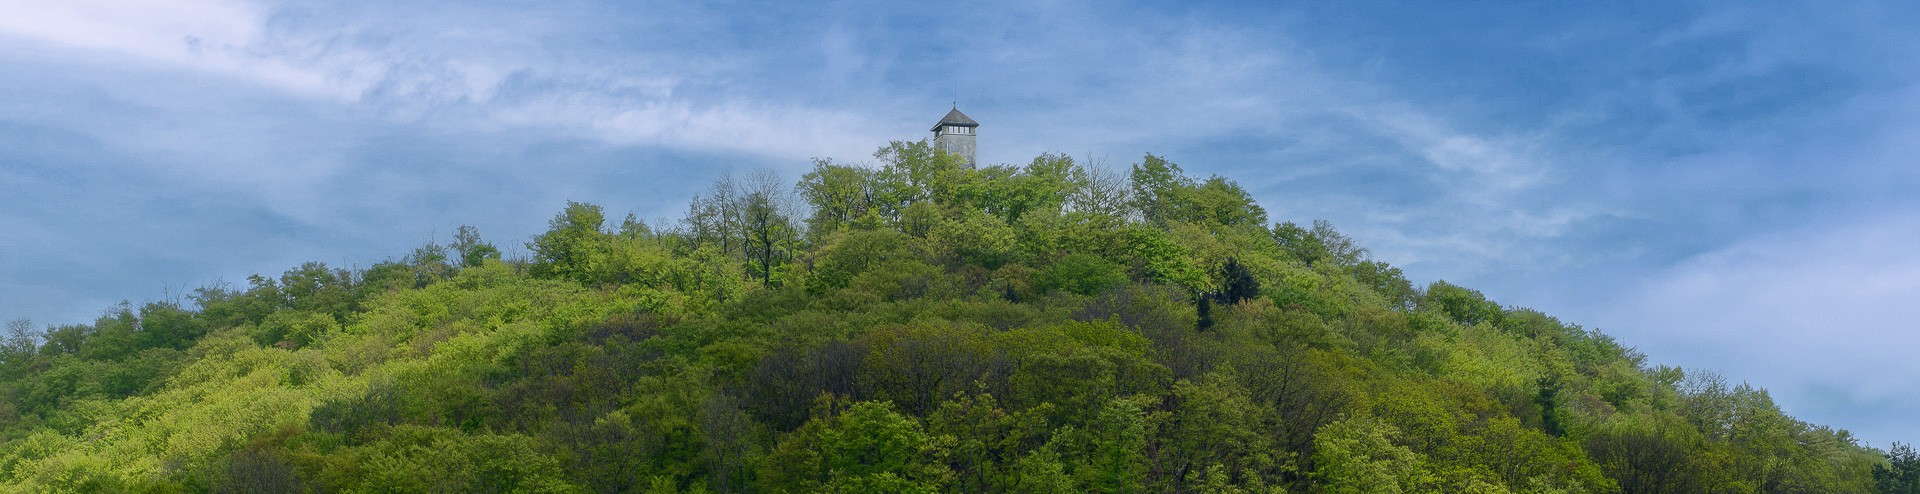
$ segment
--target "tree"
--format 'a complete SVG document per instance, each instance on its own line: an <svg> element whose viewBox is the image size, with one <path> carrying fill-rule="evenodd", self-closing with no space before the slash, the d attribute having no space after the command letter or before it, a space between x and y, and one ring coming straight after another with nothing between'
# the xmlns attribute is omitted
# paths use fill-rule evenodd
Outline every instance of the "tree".
<svg viewBox="0 0 1920 494"><path fill-rule="evenodd" d="M1126 282L1127 278L1121 266L1096 256L1079 253L1073 253L1060 258L1038 273L1035 280L1039 288L1045 291L1064 291L1087 295L1091 295Z"/></svg>
<svg viewBox="0 0 1920 494"><path fill-rule="evenodd" d="M1212 313L1212 297L1202 295L1195 297L1196 321L1196 329L1204 331L1212 327L1215 323Z"/></svg>
<svg viewBox="0 0 1920 494"><path fill-rule="evenodd" d="M740 204L734 208L739 211L744 254L748 262L750 276L761 278L763 286L772 287L776 282L776 268L793 258L793 252L798 246L798 231L791 217L792 201L770 174L756 174L749 180L747 188L738 198Z"/></svg>
<svg viewBox="0 0 1920 494"><path fill-rule="evenodd" d="M1609 337L1523 309L1508 309L1469 289L1439 282L1421 291L1325 222L1270 225L1243 187L1222 177L1192 179L1151 154L1124 179L1052 153L1020 166L961 167L922 143L893 143L871 168L820 162L793 188L764 174L722 178L693 198L683 222L663 233L629 215L613 227L598 206L571 202L529 243L530 259L508 263L468 225L449 243L359 270L308 262L238 290L214 284L195 292L196 309L172 301L116 305L95 321L40 330L21 320L0 333L0 492L398 491L417 492L1292 492L1769 493L1920 491L1920 454L1904 443L1884 452L1862 447L1846 432L1794 421L1759 388L1657 366Z"/></svg>
<svg viewBox="0 0 1920 494"><path fill-rule="evenodd" d="M5 336L0 334L0 367L6 375L19 375L24 372L26 366L36 354L44 333L36 329L30 320L20 319L8 322Z"/></svg>
<svg viewBox="0 0 1920 494"><path fill-rule="evenodd" d="M310 488L286 458L278 452L263 445L257 445L242 448L226 458L226 466L212 492L223 494L307 492Z"/></svg>
<svg viewBox="0 0 1920 494"><path fill-rule="evenodd" d="M859 378L863 394L896 403L907 412L922 415L934 410L940 401L965 390L986 372L991 354L986 351L987 346L977 332L953 328L907 327L895 330L879 331L867 335L865 342L871 350L865 357Z"/></svg>
<svg viewBox="0 0 1920 494"><path fill-rule="evenodd" d="M572 279L584 283L591 283L592 267L589 262L596 252L605 248L605 234L601 229L605 219L602 208L597 205L569 201L566 208L549 221L549 230L533 239L527 246L534 258L528 267L529 273L539 277L555 277Z"/></svg>
<svg viewBox="0 0 1920 494"><path fill-rule="evenodd" d="M804 424L816 399L825 396L853 396L859 391L858 373L869 351L865 345L843 340L833 340L809 347L785 346L775 349L760 359L745 386L745 404L763 424L779 432L789 431Z"/></svg>
<svg viewBox="0 0 1920 494"><path fill-rule="evenodd" d="M1460 324L1469 326L1485 322L1499 325L1504 319L1504 311L1498 304L1488 300L1479 291L1453 285L1443 281L1436 281L1428 287L1426 293L1419 301L1420 308L1435 310L1450 317Z"/></svg>
<svg viewBox="0 0 1920 494"><path fill-rule="evenodd" d="M1203 182L1174 196L1178 201L1175 205L1175 219L1195 223L1209 223L1229 227L1251 226L1256 228L1266 223L1267 217L1265 210L1254 201L1249 193L1237 183L1224 177L1212 176Z"/></svg>
<svg viewBox="0 0 1920 494"><path fill-rule="evenodd" d="M1387 494L1407 492L1425 492L1433 480L1424 456L1394 442L1400 432L1392 426L1369 418L1355 417L1328 424L1316 434L1313 477L1322 483L1322 492L1346 494Z"/></svg>
<svg viewBox="0 0 1920 494"><path fill-rule="evenodd" d="M888 402L857 402L836 416L816 418L781 441L770 454L762 475L764 490L776 492L915 493L938 493L951 480L952 474L943 463L946 439L925 434L919 423L894 411Z"/></svg>
<svg viewBox="0 0 1920 494"><path fill-rule="evenodd" d="M1088 492L1123 494L1148 492L1146 480L1149 468L1147 453L1149 437L1148 423L1143 404L1134 399L1116 398L1096 412L1084 428L1067 430L1057 434L1051 447L1061 450L1066 457L1071 458L1070 468L1075 479Z"/></svg>
<svg viewBox="0 0 1920 494"><path fill-rule="evenodd" d="M1105 167L1102 163L1090 159L1071 170L1071 182L1075 185L1068 192L1064 205L1069 211L1110 218L1126 218L1130 200L1128 181L1126 177Z"/></svg>
<svg viewBox="0 0 1920 494"><path fill-rule="evenodd" d="M1330 263L1342 267L1354 266L1368 259L1368 250L1359 246L1353 239L1337 231L1330 222L1323 219L1317 219L1312 222L1311 229L1304 228L1291 222L1276 224L1271 232L1275 241L1292 257L1310 266L1325 263Z"/></svg>
<svg viewBox="0 0 1920 494"><path fill-rule="evenodd" d="M687 212L681 222L681 236L694 246L713 246L724 255L732 255L735 213L732 209L733 183L730 176L718 180L710 188L708 194L695 196L689 203Z"/></svg>
<svg viewBox="0 0 1920 494"><path fill-rule="evenodd" d="M911 142L895 141L875 152L874 157L883 164L880 169L869 175L867 205L872 215L882 221L898 226L911 206L925 202L952 202L958 200L960 185L970 173L954 156L933 149L925 140Z"/></svg>
<svg viewBox="0 0 1920 494"><path fill-rule="evenodd" d="M1920 455L1911 445L1894 442L1885 454L1887 462L1885 465L1875 464L1872 471L1873 481L1881 494L1920 494Z"/></svg>
<svg viewBox="0 0 1920 494"><path fill-rule="evenodd" d="M794 202L790 188L781 185L772 174L755 173L743 181L729 176L716 180L709 188L709 194L694 199L683 222L683 236L696 246L711 246L722 254L739 260L745 267L749 277L759 279L764 286L771 287L779 281L779 268L792 259L799 246L799 229L793 218Z"/></svg>
<svg viewBox="0 0 1920 494"><path fill-rule="evenodd" d="M729 493L744 490L750 486L743 481L750 478L750 466L758 455L758 424L754 424L732 396L722 392L709 397L699 411L700 428L704 441L703 455L708 472L709 483L718 493Z"/></svg>
<svg viewBox="0 0 1920 494"><path fill-rule="evenodd" d="M385 286L393 286L396 277L407 282L415 289L451 277L457 266L449 261L449 248L431 241L418 247L400 263L386 263L368 271L366 278L370 283Z"/></svg>
<svg viewBox="0 0 1920 494"><path fill-rule="evenodd" d="M1070 157L1056 154L1043 154L1024 167L1018 169L1002 166L983 168L975 173L977 180L966 183L970 188L965 195L970 208L979 208L999 218L1006 224L1012 224L1029 213L1057 214L1066 201L1070 190L1075 188L1075 171L1077 167Z"/></svg>
<svg viewBox="0 0 1920 494"><path fill-rule="evenodd" d="M0 350L13 354L21 354L27 357L31 357L38 347L44 335L42 331L36 329L30 319L18 319L8 322L6 333L0 341Z"/></svg>
<svg viewBox="0 0 1920 494"><path fill-rule="evenodd" d="M1226 304L1237 304L1259 297L1260 293L1260 284L1249 269L1235 258L1229 258L1223 265L1221 269L1221 290L1214 295L1219 302Z"/></svg>
<svg viewBox="0 0 1920 494"><path fill-rule="evenodd" d="M477 267L489 259L499 259L501 255L500 250L490 243L483 241L474 226L462 225L457 230L454 236L454 243L450 246L459 257L460 266L469 267Z"/></svg>
<svg viewBox="0 0 1920 494"><path fill-rule="evenodd" d="M1360 262L1347 270L1357 282L1368 287L1392 304L1391 308L1404 310L1413 308L1417 298L1417 294L1412 285L1404 276L1399 268L1391 266L1383 262L1369 260Z"/></svg>
<svg viewBox="0 0 1920 494"><path fill-rule="evenodd" d="M1583 442L1590 457L1626 492L1703 492L1710 483L1702 471L1703 464L1713 460L1700 434L1684 424L1676 424L1673 419L1624 417L1603 425Z"/></svg>
<svg viewBox="0 0 1920 494"><path fill-rule="evenodd" d="M1133 165L1129 178L1133 208L1148 222L1160 224L1172 218L1180 200L1179 195L1192 188L1193 180L1185 176L1179 166L1155 155L1147 154L1140 163Z"/></svg>
<svg viewBox="0 0 1920 494"><path fill-rule="evenodd" d="M958 492L1020 492L1045 491L1066 485L1064 492L1071 492L1071 480L1066 476L1056 454L1049 459L1037 459L1023 471L1014 459L1023 455L1034 456L1026 452L1049 428L1042 415L1052 407L1036 407L1017 413L1007 413L990 394L982 392L946 401L926 418L928 434L951 438L947 448L949 465L956 477L952 488Z"/></svg>
<svg viewBox="0 0 1920 494"><path fill-rule="evenodd" d="M1131 194L1133 207L1149 223L1165 226L1169 221L1235 227L1251 225L1257 227L1267 221L1266 213L1239 184L1223 177L1213 176L1200 183L1184 175L1179 166L1150 154L1133 167L1130 177Z"/></svg>
<svg viewBox="0 0 1920 494"><path fill-rule="evenodd" d="M834 163L829 159L815 159L813 170L804 175L796 187L799 194L811 207L813 213L806 221L810 238L816 241L867 214L871 211L874 192L873 172L862 168Z"/></svg>
<svg viewBox="0 0 1920 494"><path fill-rule="evenodd" d="M1265 427L1274 418L1272 409L1253 401L1248 391L1223 372L1205 374L1197 380L1182 380L1174 384L1168 410L1154 413L1150 418L1155 426L1154 460L1156 481L1167 491L1185 492L1196 490L1191 481L1204 477L1208 468L1219 468L1222 476L1245 482L1264 482L1267 476L1277 476L1279 464L1275 455L1280 453Z"/></svg>
<svg viewBox="0 0 1920 494"><path fill-rule="evenodd" d="M359 277L351 270L332 268L321 262L308 262L286 272L280 277L277 291L283 298L283 307L296 310L320 312L332 316L337 320L345 320L350 313L358 309L359 301L368 294L360 291Z"/></svg>

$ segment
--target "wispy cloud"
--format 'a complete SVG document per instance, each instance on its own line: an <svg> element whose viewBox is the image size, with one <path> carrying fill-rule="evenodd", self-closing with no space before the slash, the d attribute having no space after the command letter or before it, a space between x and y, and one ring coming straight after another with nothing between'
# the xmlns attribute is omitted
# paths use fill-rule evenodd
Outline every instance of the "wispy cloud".
<svg viewBox="0 0 1920 494"><path fill-rule="evenodd" d="M324 17L286 6L233 3L142 4L129 8L118 2L43 2L29 4L0 23L0 32L24 43L63 49L61 56L98 51L104 63L121 63L128 58L155 65L201 71L242 80L302 96L358 105L391 119L486 130L523 129L596 139L619 145L665 145L704 149L727 149L781 157L805 156L827 142L829 148L852 149L852 139L873 133L873 126L850 112L746 98L718 98L698 92L725 91L727 76L757 80L769 76L679 55L657 56L644 46L582 44L554 47L540 45L591 18L551 24L514 20L520 12L496 9L488 19L424 15L402 25L390 24L391 11L379 9L350 10ZM498 24L520 29L475 32L469 26ZM714 12L681 12L675 14L709 15Z"/></svg>
<svg viewBox="0 0 1920 494"><path fill-rule="evenodd" d="M1848 416L1873 417L1879 437L1920 434L1920 428L1897 424L1907 407L1858 410L1831 401L1835 386L1844 383L1848 402L1895 400L1912 405L1920 402L1909 394L1920 367L1908 354L1920 341L1920 306L1913 304L1913 293L1920 293L1920 254L1907 247L1920 241L1920 233L1911 228L1920 211L1904 211L1897 214L1801 228L1762 235L1692 257L1655 274L1615 303L1614 320L1644 329L1643 348L1657 356L1685 356L1702 367L1771 388L1788 408L1807 411L1814 420L1837 422Z"/></svg>

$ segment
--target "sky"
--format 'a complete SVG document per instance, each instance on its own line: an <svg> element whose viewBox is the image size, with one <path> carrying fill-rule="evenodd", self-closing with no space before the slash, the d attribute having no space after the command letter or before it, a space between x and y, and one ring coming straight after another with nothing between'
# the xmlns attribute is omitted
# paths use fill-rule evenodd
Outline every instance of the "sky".
<svg viewBox="0 0 1920 494"><path fill-rule="evenodd" d="M0 0L0 318L44 325L88 322L115 303L173 299L311 261L361 268L449 238L463 224L514 253L571 199L665 225L712 179L764 170L795 179L818 157L859 164L890 140L918 140L953 104L979 122L979 161L1017 164L1051 151L1121 170L1152 152L1199 176L1224 175L1249 188L1278 222L1326 219L1421 284L1441 279L1611 335L1661 364L1708 371L1765 388L1790 415L1847 430L1874 447L1920 440L1920 360L1908 357L1920 340L1920 72L1920 4L1909 2L1118 2L1114 1L840 2L467 1L283 2L268 0Z"/></svg>

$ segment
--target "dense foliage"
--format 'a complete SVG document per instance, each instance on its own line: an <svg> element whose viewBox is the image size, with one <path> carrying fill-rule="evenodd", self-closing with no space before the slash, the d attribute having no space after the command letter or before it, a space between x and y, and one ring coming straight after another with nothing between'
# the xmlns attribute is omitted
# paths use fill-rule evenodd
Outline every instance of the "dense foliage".
<svg viewBox="0 0 1920 494"><path fill-rule="evenodd" d="M116 307L92 324L37 328L18 322L0 347L0 481L7 492L1017 492L1394 493L1915 492L1920 470L1912 448L1896 445L1890 456L1861 446L1847 434L1782 415L1766 392L1705 373L1654 365L1609 337L1442 282L1419 289L1325 222L1276 224L1231 179L1187 177L1178 166L1150 154L1122 177L1048 154L1025 165L967 169L922 143L896 143L879 151L875 168L821 161L791 188L766 176L721 181L692 202L683 223L660 229L629 219L614 226L597 206L572 203L527 245L531 258L508 260L469 227L450 246L427 245L399 260L351 271L312 263L238 287L206 287L185 300Z"/></svg>

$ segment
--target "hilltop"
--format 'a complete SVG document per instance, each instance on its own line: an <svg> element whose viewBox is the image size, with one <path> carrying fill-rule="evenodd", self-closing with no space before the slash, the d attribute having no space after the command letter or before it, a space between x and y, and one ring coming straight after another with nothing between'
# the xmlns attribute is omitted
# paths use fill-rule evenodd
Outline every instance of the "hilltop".
<svg viewBox="0 0 1920 494"><path fill-rule="evenodd" d="M1192 177L1162 157L1147 155L1123 177L1049 153L1025 165L972 168L922 142L895 142L876 153L877 167L820 162L794 185L764 175L717 182L673 226L611 220L594 204L569 203L515 260L465 226L450 245L427 244L402 257L354 271L312 262L240 287L207 287L184 301L118 307L94 323L39 329L17 325L0 352L0 481L7 491L217 492L1557 492L1913 492L1920 464L1904 446L1887 453L1862 447L1846 432L1793 419L1761 390L1708 373L1658 365L1608 336L1441 281L1421 288L1325 222L1275 222L1235 181Z"/></svg>

